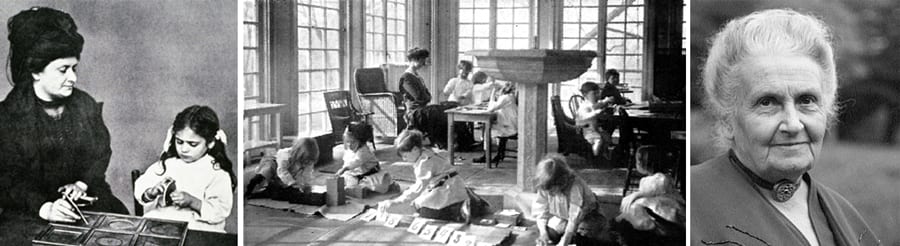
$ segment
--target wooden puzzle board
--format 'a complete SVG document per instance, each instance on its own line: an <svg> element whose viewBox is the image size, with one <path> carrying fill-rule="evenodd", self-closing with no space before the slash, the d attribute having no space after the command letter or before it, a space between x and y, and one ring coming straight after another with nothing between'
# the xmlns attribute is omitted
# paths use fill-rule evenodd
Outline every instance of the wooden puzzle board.
<svg viewBox="0 0 900 246"><path fill-rule="evenodd" d="M187 222L156 219L117 214L90 212L84 212L87 225L82 221L70 224L50 223L48 227L34 238L32 243L36 245L89 246L182 246L187 232Z"/></svg>

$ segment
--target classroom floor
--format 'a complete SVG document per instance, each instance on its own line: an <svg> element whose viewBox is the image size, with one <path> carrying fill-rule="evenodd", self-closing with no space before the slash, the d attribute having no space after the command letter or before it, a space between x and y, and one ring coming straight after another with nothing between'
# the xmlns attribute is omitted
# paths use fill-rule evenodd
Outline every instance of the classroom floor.
<svg viewBox="0 0 900 246"><path fill-rule="evenodd" d="M320 245L406 245L441 244L422 239L402 228L389 228L376 221L366 222L356 218L346 221L330 220L320 216L301 214L250 205L244 201L244 245L295 245L299 244ZM534 193L521 192L516 186L516 159L507 157L497 168L488 169L481 163L472 164L471 160L481 155L481 151L457 153L463 157L462 164L456 166L467 186L474 189L477 194L495 197L502 197L503 208L515 209L523 213L524 218L530 218L531 202L536 198ZM603 211L608 217L617 214L626 170L619 168L605 168L587 163L576 155L570 155L569 159L571 164L586 180L591 188L600 198ZM394 163L400 160L390 144L378 144L375 152L382 164L382 168L392 174L403 190L413 183L412 169L407 163ZM531 225L527 231L512 231L512 238L503 244L512 245L533 245L537 234L536 229ZM340 167L339 160L327 165L318 167L319 172L313 184L324 185L324 180ZM364 199L349 199L350 202L370 205L374 206L378 202L400 193ZM340 157L343 149L339 146L334 147L335 157ZM557 148L550 146L551 150ZM555 143L555 139L550 140Z"/></svg>

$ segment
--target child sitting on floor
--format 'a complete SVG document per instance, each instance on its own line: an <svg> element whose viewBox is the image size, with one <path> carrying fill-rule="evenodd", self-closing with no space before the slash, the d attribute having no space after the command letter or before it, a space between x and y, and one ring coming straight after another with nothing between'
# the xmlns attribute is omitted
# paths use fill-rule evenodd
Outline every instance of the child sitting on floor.
<svg viewBox="0 0 900 246"><path fill-rule="evenodd" d="M158 162L153 163L135 182L133 196L145 207L149 206L144 216L148 217L174 220L187 221L189 229L221 232L225 232L225 220L231 213L235 180L231 163L225 152L225 133L219 129L219 121L214 111L208 107L195 105L187 108L177 115L170 131L165 149Z"/></svg>
<svg viewBox="0 0 900 246"><path fill-rule="evenodd" d="M351 188L356 186L379 193L383 193L388 191L393 181L390 174L386 172L382 172L376 156L368 147L365 143L372 138L372 129L371 125L357 122L353 122L347 128L343 135L343 146L346 148L343 156L343 165L335 174L344 178L346 187Z"/></svg>
<svg viewBox="0 0 900 246"><path fill-rule="evenodd" d="M311 192L311 187L309 183L313 178L314 164L318 161L319 149L315 140L311 138L298 138L293 143L291 147L278 150L274 156L265 156L258 165L245 167L245 180L249 181L245 188L245 196L249 198L269 198L277 200L299 201L303 193Z"/></svg>

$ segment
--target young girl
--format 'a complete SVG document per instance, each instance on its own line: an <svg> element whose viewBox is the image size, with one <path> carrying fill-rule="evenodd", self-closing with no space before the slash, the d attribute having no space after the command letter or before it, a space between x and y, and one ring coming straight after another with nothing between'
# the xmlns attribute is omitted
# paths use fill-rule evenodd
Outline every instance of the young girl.
<svg viewBox="0 0 900 246"><path fill-rule="evenodd" d="M343 165L335 174L344 178L346 187L351 188L357 186L379 193L387 192L390 186L393 182L389 173L382 172L375 154L371 151L365 143L372 138L372 126L357 122L353 122L347 128L343 135L343 143L345 148L345 152L343 156Z"/></svg>
<svg viewBox="0 0 900 246"><path fill-rule="evenodd" d="M490 93L494 95L488 103L487 111L495 113L497 119L492 123L491 130L491 135L495 137L509 137L517 134L517 104L515 94L515 85L510 82L502 82L502 88L496 90L500 93ZM499 163L505 156L505 152L507 139L503 138L499 142L498 154L491 159L491 163ZM472 161L476 162L484 162L486 157L482 156Z"/></svg>
<svg viewBox="0 0 900 246"><path fill-rule="evenodd" d="M567 164L564 157L558 154L550 154L538 163L535 175L536 188L538 196L533 205L533 213L536 217L539 234L536 245L547 245L551 244L566 245L574 244L579 245L598 245L602 232L605 228L604 217L599 211L599 202L584 180L575 173Z"/></svg>
<svg viewBox="0 0 900 246"><path fill-rule="evenodd" d="M225 133L219 129L219 122L216 114L210 107L194 105L185 109L177 115L173 124L168 146L161 156L159 161L151 165L135 183L134 196L147 210L145 217L187 221L189 229L224 232L225 220L231 212L235 179L232 169L232 164L225 152ZM176 187L169 193L170 186ZM167 185L170 180L173 184Z"/></svg>
<svg viewBox="0 0 900 246"><path fill-rule="evenodd" d="M489 76L485 73L481 71L476 71L471 76L471 80L473 84L472 93L473 103L478 104L489 101L491 97L495 90L501 87Z"/></svg>
<svg viewBox="0 0 900 246"><path fill-rule="evenodd" d="M413 163L414 174L417 181L397 198L380 202L378 207L379 211L384 212L394 204L411 202L418 212L420 217L454 221L463 221L461 209L468 196L465 186L458 174L451 166L449 160L424 147L422 142L424 138L421 132L414 130L404 130L396 139L395 147L404 161Z"/></svg>
<svg viewBox="0 0 900 246"><path fill-rule="evenodd" d="M245 187L245 196L249 198L263 197L278 200L299 201L302 193L312 191L309 182L313 179L314 165L318 160L319 149L315 140L311 138L298 138L293 142L291 147L278 150L274 156L266 156L257 165L245 167L245 179L248 183Z"/></svg>
<svg viewBox="0 0 900 246"><path fill-rule="evenodd" d="M447 100L451 102L456 102L460 105L468 105L473 103L472 97L473 83L468 78L468 77L472 70L473 66L471 62L466 60L462 60L457 64L458 76L449 80L446 85L443 91L443 95L448 98Z"/></svg>

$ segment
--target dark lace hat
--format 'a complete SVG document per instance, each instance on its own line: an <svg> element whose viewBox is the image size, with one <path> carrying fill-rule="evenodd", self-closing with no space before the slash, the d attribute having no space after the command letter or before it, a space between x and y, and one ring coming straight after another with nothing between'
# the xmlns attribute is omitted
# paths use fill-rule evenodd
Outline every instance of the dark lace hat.
<svg viewBox="0 0 900 246"><path fill-rule="evenodd" d="M48 64L57 58L74 57L79 58L83 47L84 41L83 37L78 33L76 24L69 14L55 9L44 7L33 7L17 14L9 19L8 26L10 47L9 64L11 71L13 84L32 81L30 73L39 72Z"/></svg>

